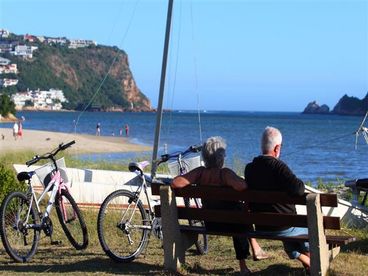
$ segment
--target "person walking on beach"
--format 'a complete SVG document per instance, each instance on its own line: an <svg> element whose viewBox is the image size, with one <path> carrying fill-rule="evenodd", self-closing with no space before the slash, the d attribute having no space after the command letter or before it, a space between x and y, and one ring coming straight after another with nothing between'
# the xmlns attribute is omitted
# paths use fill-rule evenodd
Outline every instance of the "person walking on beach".
<svg viewBox="0 0 368 276"><path fill-rule="evenodd" d="M127 138L129 135L129 126L127 123L125 126L125 132Z"/></svg>
<svg viewBox="0 0 368 276"><path fill-rule="evenodd" d="M18 123L18 137L22 139L23 134L23 130L22 123L20 120Z"/></svg>
<svg viewBox="0 0 368 276"><path fill-rule="evenodd" d="M101 132L101 127L100 123L97 123L96 128L96 136L100 136Z"/></svg>
<svg viewBox="0 0 368 276"><path fill-rule="evenodd" d="M289 167L279 159L281 153L282 141L282 137L281 133L277 128L271 127L266 127L262 136L261 143L262 155L254 158L252 162L246 165L244 173L246 183L248 184L250 190L269 191L280 191L285 192L291 195L303 195L305 190L304 182L296 177ZM310 262L309 243L305 242L287 242L283 242L285 252L287 253L290 259L297 259L302 263L308 275L310 268ZM308 229L299 227L286 228L284 227L268 227L256 226L256 231L266 235L285 237L303 235L308 235ZM290 214L296 214L296 209L294 204L261 204L253 203L249 205L252 212L264 212Z"/></svg>
<svg viewBox="0 0 368 276"><path fill-rule="evenodd" d="M18 123L19 122L15 122L13 126L13 136L15 140L17 140L19 128Z"/></svg>

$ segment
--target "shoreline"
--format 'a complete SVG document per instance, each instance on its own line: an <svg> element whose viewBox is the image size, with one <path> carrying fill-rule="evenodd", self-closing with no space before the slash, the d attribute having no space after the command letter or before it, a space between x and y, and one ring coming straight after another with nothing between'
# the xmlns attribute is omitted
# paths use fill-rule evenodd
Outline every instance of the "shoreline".
<svg viewBox="0 0 368 276"><path fill-rule="evenodd" d="M8 152L21 151L30 150L42 154L55 148L61 143L66 143L75 140L76 142L68 151L69 153L74 154L114 152L139 152L152 150L152 147L132 143L126 138L120 137L98 136L83 134L66 133L58 132L23 129L23 137L19 137L15 141L11 128L0 128L0 154Z"/></svg>

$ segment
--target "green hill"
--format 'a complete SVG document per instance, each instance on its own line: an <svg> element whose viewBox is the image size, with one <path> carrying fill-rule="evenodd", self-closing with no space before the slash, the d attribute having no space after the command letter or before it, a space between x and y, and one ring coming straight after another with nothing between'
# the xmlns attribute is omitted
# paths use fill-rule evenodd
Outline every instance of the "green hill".
<svg viewBox="0 0 368 276"><path fill-rule="evenodd" d="M11 87L3 88L2 91L8 94L25 91L28 89L33 90L37 89L46 90L50 88L55 88L62 89L65 96L69 101L63 106L68 109L84 109L99 88L99 92L88 108L104 110L110 110L114 109L123 110L128 110L139 111L151 111L151 106L150 101L139 89L136 84L129 68L128 57L126 53L116 47L102 46L90 46L85 48L69 49L65 46L57 45L49 45L38 42L39 43L26 43L29 45L38 46L37 50L33 52L33 59L25 59L7 54L3 54L0 56L10 59L12 63L16 63L18 67L19 73L15 76L19 81L16 87ZM21 37L17 36L12 36L12 43L16 39L21 43ZM105 75L109 72L104 82Z"/></svg>

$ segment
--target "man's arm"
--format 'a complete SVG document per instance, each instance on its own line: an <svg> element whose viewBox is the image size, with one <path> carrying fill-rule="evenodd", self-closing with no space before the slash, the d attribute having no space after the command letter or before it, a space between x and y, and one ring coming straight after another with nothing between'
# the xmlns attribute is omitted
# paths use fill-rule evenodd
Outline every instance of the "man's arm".
<svg viewBox="0 0 368 276"><path fill-rule="evenodd" d="M303 182L303 181L296 177L294 173L291 170L284 162L280 161L280 165L279 170L280 182L278 183L282 183L286 192L292 195L303 195L305 191L305 186Z"/></svg>

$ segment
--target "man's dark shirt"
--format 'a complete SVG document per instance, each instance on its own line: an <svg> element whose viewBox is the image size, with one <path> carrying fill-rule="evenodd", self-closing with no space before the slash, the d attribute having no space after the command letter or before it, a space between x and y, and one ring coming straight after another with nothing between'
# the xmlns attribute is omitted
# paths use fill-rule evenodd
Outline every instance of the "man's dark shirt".
<svg viewBox="0 0 368 276"><path fill-rule="evenodd" d="M270 156L259 156L254 158L252 162L246 165L244 175L249 188L250 190L271 191L281 191L286 192L291 195L303 195L305 187L303 182L295 176L286 164L280 160ZM270 212L277 213L296 214L296 209L294 204L261 204L253 203L249 206L252 212ZM257 230L283 230L288 227L265 227L257 226Z"/></svg>

